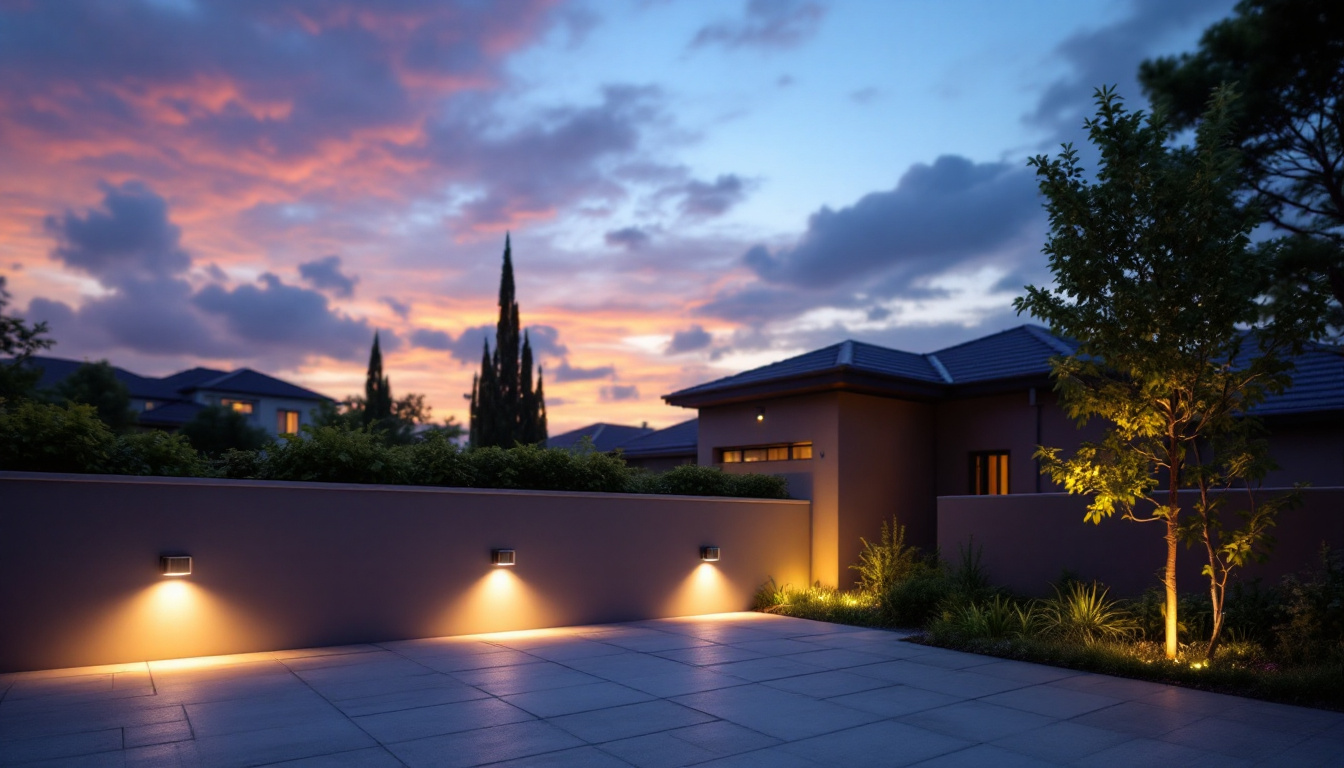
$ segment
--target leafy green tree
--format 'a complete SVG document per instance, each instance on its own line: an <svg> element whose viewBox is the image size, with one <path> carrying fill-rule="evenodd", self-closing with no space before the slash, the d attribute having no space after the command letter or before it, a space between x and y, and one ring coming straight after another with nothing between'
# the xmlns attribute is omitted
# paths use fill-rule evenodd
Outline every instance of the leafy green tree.
<svg viewBox="0 0 1344 768"><path fill-rule="evenodd" d="M1196 52L1144 61L1139 77L1149 97L1180 130L1198 124L1211 90L1223 83L1236 83L1241 95L1230 136L1242 148L1243 181L1268 221L1290 236L1265 248L1265 255L1277 262L1282 293L1308 288L1328 294L1344 305L1344 5L1335 0L1241 0L1231 16L1205 30Z"/></svg>
<svg viewBox="0 0 1344 768"><path fill-rule="evenodd" d="M1191 483L1209 482L1218 466L1226 477L1264 465L1264 443L1239 441L1240 458L1194 453L1199 445L1223 446L1225 437L1251 428L1245 411L1290 382L1290 358L1320 325L1320 301L1303 295L1264 318L1260 301L1273 278L1273 268L1250 249L1248 236L1256 220L1237 204L1240 160L1229 137L1229 89L1218 89L1199 123L1192 147L1170 147L1173 129L1159 118L1126 110L1112 88L1097 92L1098 115L1084 124L1102 159L1094 180L1089 180L1071 145L1056 158L1033 157L1049 216L1051 233L1045 248L1055 280L1054 288L1029 287L1014 306L1047 322L1056 333L1078 340L1077 353L1053 360L1053 372L1062 407L1081 424L1098 417L1107 427L1100 442L1085 442L1070 457L1044 445L1037 450L1042 469L1069 492L1092 496L1086 519L1096 523L1118 511L1123 518L1165 526L1165 652L1170 659L1177 654L1177 551L1183 532L1178 491ZM1265 543L1250 532L1251 548Z"/></svg>
<svg viewBox="0 0 1344 768"><path fill-rule="evenodd" d="M55 341L43 337L47 332L46 323L28 324L21 317L6 315L3 310L9 302L10 294L5 288L6 278L0 275L0 359L0 377L0 399L11 401L31 397L42 374L42 369L28 365L28 360L36 353L54 345Z"/></svg>
<svg viewBox="0 0 1344 768"><path fill-rule="evenodd" d="M272 441L265 429L251 423L246 416L229 408L215 405L204 408L190 421L181 427L180 433L196 450L214 459L229 450L258 450Z"/></svg>
<svg viewBox="0 0 1344 768"><path fill-rule="evenodd" d="M492 356L488 341L484 343L481 371L474 379L471 400L470 442L473 447L511 447L517 444L541 444L547 439L544 397L539 374L536 391L531 388L532 353L528 336L522 335L520 364L520 325L518 305L516 301L510 239L506 236L499 296L499 316L496 333L496 347Z"/></svg>
<svg viewBox="0 0 1344 768"><path fill-rule="evenodd" d="M94 363L86 362L53 388L52 393L57 399L94 406L99 418L115 432L126 433L137 423L138 415L130 405L130 397L128 387L116 377L115 371L108 361L104 360Z"/></svg>
<svg viewBox="0 0 1344 768"><path fill-rule="evenodd" d="M69 402L59 405L27 399L21 401L0 403L0 469L18 471L86 473L104 473L113 471L117 462L117 437L97 415L96 411L91 405Z"/></svg>

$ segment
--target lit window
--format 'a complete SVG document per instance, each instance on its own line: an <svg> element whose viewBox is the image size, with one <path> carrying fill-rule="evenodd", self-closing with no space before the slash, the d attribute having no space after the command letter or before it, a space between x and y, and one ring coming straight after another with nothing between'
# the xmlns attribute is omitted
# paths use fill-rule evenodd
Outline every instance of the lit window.
<svg viewBox="0 0 1344 768"><path fill-rule="evenodd" d="M145 404L144 409L146 412L152 410L156 407L156 403L153 401L146 401Z"/></svg>
<svg viewBox="0 0 1344 768"><path fill-rule="evenodd" d="M299 422L300 412L291 410L277 410L277 432L281 434L297 434L299 430Z"/></svg>
<svg viewBox="0 0 1344 768"><path fill-rule="evenodd" d="M763 462L770 461L805 460L812 458L812 442L799 442L753 447L738 447L721 449L718 451L721 463Z"/></svg>
<svg viewBox="0 0 1344 768"><path fill-rule="evenodd" d="M1005 451L971 453L969 462L970 478L970 494L975 495L1001 495L1009 493L1008 473L1009 453Z"/></svg>
<svg viewBox="0 0 1344 768"><path fill-rule="evenodd" d="M232 410L236 412L248 415L252 414L254 410L254 402L245 400L221 399L220 403L224 407Z"/></svg>

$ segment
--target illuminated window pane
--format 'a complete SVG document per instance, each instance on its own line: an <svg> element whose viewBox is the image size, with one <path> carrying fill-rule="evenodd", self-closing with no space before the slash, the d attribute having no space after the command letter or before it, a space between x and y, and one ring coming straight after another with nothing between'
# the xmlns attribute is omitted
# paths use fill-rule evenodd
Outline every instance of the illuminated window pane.
<svg viewBox="0 0 1344 768"><path fill-rule="evenodd" d="M249 415L253 413L254 405L251 401L227 399L221 399L221 405L236 412Z"/></svg>
<svg viewBox="0 0 1344 768"><path fill-rule="evenodd" d="M723 463L738 463L742 462L742 450L724 450L722 453L722 459Z"/></svg>
<svg viewBox="0 0 1344 768"><path fill-rule="evenodd" d="M789 460L789 446L772 446L767 448L768 460L774 461Z"/></svg>
<svg viewBox="0 0 1344 768"><path fill-rule="evenodd" d="M792 458L796 460L807 459L812 459L812 443L800 443L795 444L791 447L792 453Z"/></svg>
<svg viewBox="0 0 1344 768"><path fill-rule="evenodd" d="M1009 457L1007 452L977 452L971 454L969 463L970 485L970 493L976 495L1001 495L1009 493L1008 475L1009 465Z"/></svg>
<svg viewBox="0 0 1344 768"><path fill-rule="evenodd" d="M746 462L757 462L767 460L767 449L762 448L743 449L743 460Z"/></svg>
<svg viewBox="0 0 1344 768"><path fill-rule="evenodd" d="M290 410L277 410L277 432L281 434L297 434L299 430L299 412Z"/></svg>

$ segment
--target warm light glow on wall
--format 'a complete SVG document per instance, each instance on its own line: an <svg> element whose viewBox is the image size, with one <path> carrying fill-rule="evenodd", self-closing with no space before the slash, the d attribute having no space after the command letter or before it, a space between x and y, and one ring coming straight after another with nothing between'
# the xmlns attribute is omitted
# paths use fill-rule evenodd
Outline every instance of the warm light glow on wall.
<svg viewBox="0 0 1344 768"><path fill-rule="evenodd" d="M266 647L265 628L250 620L247 615L233 609L191 579L161 579L119 602L109 605L105 613L92 621L82 641L98 648L105 658L124 660L166 659L224 653L241 646Z"/></svg>
<svg viewBox="0 0 1344 768"><path fill-rule="evenodd" d="M749 600L746 595L735 595L730 583L720 568L709 562L700 562L681 583L669 599L662 614L670 616L682 616L743 610L748 607Z"/></svg>
<svg viewBox="0 0 1344 768"><path fill-rule="evenodd" d="M471 586L463 591L454 590L450 595L453 599L436 623L434 631L443 635L520 630L554 623L551 601L544 599L512 568L499 567L491 569Z"/></svg>

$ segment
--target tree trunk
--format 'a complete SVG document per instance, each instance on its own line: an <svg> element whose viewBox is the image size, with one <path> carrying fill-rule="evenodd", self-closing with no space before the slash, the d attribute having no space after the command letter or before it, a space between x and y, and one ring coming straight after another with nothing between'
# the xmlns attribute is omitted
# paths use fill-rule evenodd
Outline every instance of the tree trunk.
<svg viewBox="0 0 1344 768"><path fill-rule="evenodd" d="M1165 657L1170 660L1175 660L1178 650L1178 617L1177 566L1180 470L1179 445L1174 434L1169 433L1168 458L1169 473L1168 484L1168 508L1166 541L1167 545L1167 556L1164 580L1166 604L1165 627Z"/></svg>

